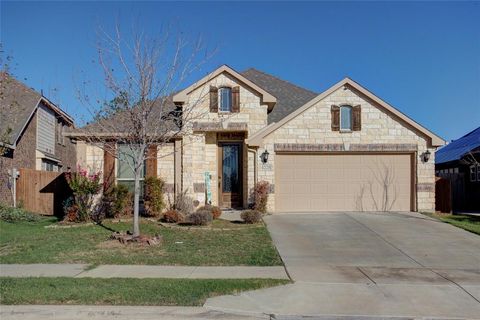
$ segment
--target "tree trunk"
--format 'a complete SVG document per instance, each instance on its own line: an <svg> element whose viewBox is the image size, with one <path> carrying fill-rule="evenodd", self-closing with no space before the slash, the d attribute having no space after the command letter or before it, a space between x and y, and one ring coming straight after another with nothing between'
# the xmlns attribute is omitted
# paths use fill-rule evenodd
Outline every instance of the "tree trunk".
<svg viewBox="0 0 480 320"><path fill-rule="evenodd" d="M136 166L135 171L134 193L134 205L133 226L133 236L137 238L140 234L139 221L139 212L140 190L140 173L141 169Z"/></svg>

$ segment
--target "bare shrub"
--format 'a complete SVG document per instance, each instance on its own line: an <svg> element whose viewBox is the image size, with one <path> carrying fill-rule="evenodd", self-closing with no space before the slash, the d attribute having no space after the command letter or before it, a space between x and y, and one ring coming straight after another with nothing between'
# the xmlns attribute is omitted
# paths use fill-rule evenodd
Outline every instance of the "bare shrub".
<svg viewBox="0 0 480 320"><path fill-rule="evenodd" d="M206 209L202 209L197 211L190 214L186 217L186 222L187 222L193 225L199 225L204 226L202 225L207 225L212 222L213 218L212 212L211 211Z"/></svg>
<svg viewBox="0 0 480 320"><path fill-rule="evenodd" d="M244 222L248 224L252 224L260 222L262 218L262 213L256 210L246 210L241 213L241 218Z"/></svg>
<svg viewBox="0 0 480 320"><path fill-rule="evenodd" d="M202 210L207 210L211 212L212 214L213 219L217 219L221 216L222 212L222 210L217 206L215 206L208 204L205 205L197 209L197 211Z"/></svg>
<svg viewBox="0 0 480 320"><path fill-rule="evenodd" d="M170 209L165 212L164 212L162 220L168 223L180 223L185 221L185 215L181 212L177 210L173 209Z"/></svg>

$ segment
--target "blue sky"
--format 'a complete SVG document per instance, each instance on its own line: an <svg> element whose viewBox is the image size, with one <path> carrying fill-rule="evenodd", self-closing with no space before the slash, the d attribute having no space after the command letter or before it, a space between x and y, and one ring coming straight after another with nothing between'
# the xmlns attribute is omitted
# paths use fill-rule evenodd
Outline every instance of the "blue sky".
<svg viewBox="0 0 480 320"><path fill-rule="evenodd" d="M98 24L111 29L118 20L121 28L127 31L136 23L139 28L152 35L159 31L162 24L174 24L193 40L200 34L209 48L218 48L217 53L195 77L199 77L225 63L240 71L253 67L317 92L321 92L344 77L349 76L426 127L448 140L455 139L480 125L480 2L308 2L302 3L276 2L249 3L219 2L203 3L195 2L11 2L1 1L1 41L6 53L14 57L13 72L15 76L37 90L43 89L44 94L71 114L81 119L85 119L85 112L74 91L83 73L89 80L101 81L102 77L98 63L95 45Z"/></svg>

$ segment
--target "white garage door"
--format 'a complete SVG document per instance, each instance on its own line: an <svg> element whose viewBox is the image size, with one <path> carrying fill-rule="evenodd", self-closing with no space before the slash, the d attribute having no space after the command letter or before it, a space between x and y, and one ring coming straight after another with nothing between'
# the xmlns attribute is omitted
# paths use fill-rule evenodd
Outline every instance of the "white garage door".
<svg viewBox="0 0 480 320"><path fill-rule="evenodd" d="M281 212L343 211L410 211L412 207L412 177L411 154L334 154L330 155L322 154L275 154L275 203L276 211Z"/></svg>

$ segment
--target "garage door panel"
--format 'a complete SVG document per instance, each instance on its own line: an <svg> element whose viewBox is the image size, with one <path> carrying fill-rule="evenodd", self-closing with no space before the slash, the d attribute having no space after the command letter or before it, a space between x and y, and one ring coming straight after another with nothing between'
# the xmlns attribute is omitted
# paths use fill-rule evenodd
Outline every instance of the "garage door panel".
<svg viewBox="0 0 480 320"><path fill-rule="evenodd" d="M292 154L286 155L276 154L276 205L277 211L362 211L409 211L411 207L411 166L410 155L361 154L351 155L318 155Z"/></svg>

